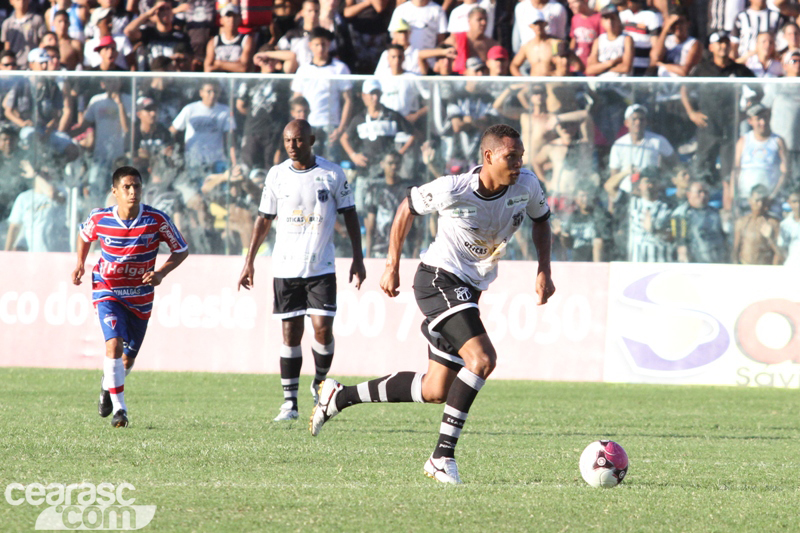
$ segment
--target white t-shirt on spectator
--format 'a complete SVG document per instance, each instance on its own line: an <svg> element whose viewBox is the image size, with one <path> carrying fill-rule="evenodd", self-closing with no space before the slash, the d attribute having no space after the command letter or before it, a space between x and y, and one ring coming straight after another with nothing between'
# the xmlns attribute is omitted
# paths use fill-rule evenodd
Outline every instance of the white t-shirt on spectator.
<svg viewBox="0 0 800 533"><path fill-rule="evenodd" d="M419 50L410 45L409 47L404 50L403 70L414 74L423 75L419 65ZM374 75L378 77L389 76L391 75L391 70L388 61L388 51L383 51L375 70Z"/></svg>
<svg viewBox="0 0 800 533"><path fill-rule="evenodd" d="M101 161L110 163L125 153L124 138L125 136L121 125L118 105L104 92L91 98L84 114L84 121L94 124L95 141L93 155L94 161ZM130 94L120 93L123 106L130 121L132 108Z"/></svg>
<svg viewBox="0 0 800 533"><path fill-rule="evenodd" d="M638 144L632 141L630 133L624 135L615 141L610 152L609 165L611 169L619 170L630 167L640 170L647 168L660 169L662 158L673 156L674 149L667 139L661 135L646 130L642 140ZM632 188L630 176L626 176L620 184L620 190L630 193Z"/></svg>
<svg viewBox="0 0 800 533"><path fill-rule="evenodd" d="M780 230L778 238L778 244L787 254L784 264L785 266L800 267L800 222L794 219L794 215L790 215L781 221L780 226Z"/></svg>
<svg viewBox="0 0 800 533"><path fill-rule="evenodd" d="M115 42L118 55L115 61L116 65L123 69L128 70L128 65L125 59L126 56L132 53L133 49L130 40L124 35L112 36ZM84 66L91 67L98 67L101 63L101 57L99 53L94 51L96 46L98 46L100 39L99 34L94 37L86 40L84 47Z"/></svg>
<svg viewBox="0 0 800 533"><path fill-rule="evenodd" d="M490 0L481 0L476 3L468 4L462 4L453 9L450 15L447 29L448 33L455 33L468 32L469 28L468 20L470 12L476 7L480 7L486 10L487 14L487 25L484 34L491 38L493 33L495 17L495 4Z"/></svg>
<svg viewBox="0 0 800 533"><path fill-rule="evenodd" d="M524 44L534 38L534 33L530 25L534 12L538 10L541 12L547 22L546 30L548 35L564 40L567 36L567 11L561 4L553 0L551 0L540 9L534 6L530 0L523 0L516 5L515 10L515 20L514 24L518 29L520 40L520 44Z"/></svg>
<svg viewBox="0 0 800 533"><path fill-rule="evenodd" d="M783 68L780 60L769 59L766 69L760 61L757 55L754 55L749 57L745 63L745 66L749 68L756 76L761 78L766 77L771 78L784 76L785 72Z"/></svg>
<svg viewBox="0 0 800 533"><path fill-rule="evenodd" d="M380 101L386 107L399 113L404 117L411 113L418 111L421 107L421 98L422 92L419 87L419 76L406 72L399 76L390 76L382 77L380 81L382 89L382 95Z"/></svg>
<svg viewBox="0 0 800 533"><path fill-rule="evenodd" d="M185 158L190 165L209 164L226 159L225 148L225 137L230 131L235 129L235 123L232 119L229 106L217 103L211 109L200 101L187 104L174 120L171 126L180 131L185 131Z"/></svg>
<svg viewBox="0 0 800 533"><path fill-rule="evenodd" d="M344 63L334 58L324 66L317 66L313 62L299 67L291 84L292 93L300 93L309 102L310 110L308 121L313 127L338 127L341 117L341 94L352 89L352 82L345 80L335 80L329 79L333 76L350 75L350 70Z"/></svg>
<svg viewBox="0 0 800 533"><path fill-rule="evenodd" d="M404 20L411 28L409 37L411 45L418 49L430 49L436 47L438 35L447 33L447 17L440 5L430 1L427 5L420 7L416 6L409 0L395 8L389 24L389 30L395 28L400 18Z"/></svg>

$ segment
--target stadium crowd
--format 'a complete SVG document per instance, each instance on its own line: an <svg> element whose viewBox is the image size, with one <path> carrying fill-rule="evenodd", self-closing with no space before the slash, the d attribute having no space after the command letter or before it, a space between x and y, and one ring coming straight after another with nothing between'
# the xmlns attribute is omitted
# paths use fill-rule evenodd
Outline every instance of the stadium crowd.
<svg viewBox="0 0 800 533"><path fill-rule="evenodd" d="M367 258L385 255L392 217L408 186L446 174L466 172L479 162L478 141L484 128L505 122L522 132L527 164L540 177L550 200L556 261L667 261L760 264L800 264L800 87L794 79L800 74L800 4L791 0L565 0L444 0L442 6L430 0L260 0L231 3L137 0L53 0L50 5L30 0L0 1L0 103L0 230L6 250L65 251L71 248L76 221L106 201L113 168L128 163L145 175L145 202L168 213L183 232L194 253L245 254L263 182L270 167L286 158L280 133L292 118L308 119L316 136L315 153L342 165L355 189ZM416 258L431 240L434 222L416 224L403 253ZM509 244L507 258L533 259L525 238ZM342 226L342 256L350 254ZM96 71L96 75L70 75L77 70ZM108 74L123 71L150 72L142 75ZM734 83L710 78L745 78ZM651 77L643 83L630 82L634 77Z"/></svg>

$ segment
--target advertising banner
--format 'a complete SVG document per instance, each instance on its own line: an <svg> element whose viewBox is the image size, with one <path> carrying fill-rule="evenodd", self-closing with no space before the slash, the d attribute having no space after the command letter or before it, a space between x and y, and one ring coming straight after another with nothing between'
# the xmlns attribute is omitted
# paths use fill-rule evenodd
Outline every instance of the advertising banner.
<svg viewBox="0 0 800 533"><path fill-rule="evenodd" d="M800 384L800 327L800 291L794 270L784 267L764 266L651 264L613 263L610 275L608 325L604 381L676 384L697 384L799 388Z"/></svg>
<svg viewBox="0 0 800 533"><path fill-rule="evenodd" d="M235 290L244 261L242 257L192 255L157 288L153 313L136 368L146 370L279 373L280 321L272 318L272 277L269 258L257 258L254 290ZM480 307L484 323L499 355L494 378L581 381L602 380L607 306L608 264L555 264L552 271L558 293L546 306L537 307L534 286L536 262L501 262L499 279L481 296ZM69 279L76 262L72 254L0 252L0 263L8 274L0 287L0 330L3 340L0 350L0 366L18 366L101 369L104 343L91 300L91 271L97 256L90 256L82 286L74 286ZM381 375L401 370L424 370L427 365L427 346L419 330L422 319L410 289L418 261L405 259L401 264L401 295L390 300L378 287L384 260L366 260L368 278L359 292L347 281L351 260L337 259L338 310L334 325L336 349L332 375ZM313 329L307 320L303 344L306 357L303 373L313 373L309 344Z"/></svg>

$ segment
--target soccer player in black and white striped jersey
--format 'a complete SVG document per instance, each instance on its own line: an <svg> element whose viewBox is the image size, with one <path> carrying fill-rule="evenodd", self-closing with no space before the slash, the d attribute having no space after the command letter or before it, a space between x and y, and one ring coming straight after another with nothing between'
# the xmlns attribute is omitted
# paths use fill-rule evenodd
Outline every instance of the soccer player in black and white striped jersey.
<svg viewBox="0 0 800 533"><path fill-rule="evenodd" d="M442 483L461 483L455 459L455 448L472 403L495 367L497 355L480 318L477 304L481 294L497 276L497 262L504 255L506 245L527 214L533 221L533 240L539 259L537 274L531 277L540 305L545 304L555 291L550 272L550 211L546 197L535 174L522 168L523 146L519 133L506 125L496 125L485 130L480 143L483 164L464 174L445 176L419 187L410 187L408 196L399 206L392 226L386 268L379 285L390 298L398 295L400 253L414 216L435 213L439 215L437 236L422 258L413 283L416 301L426 318L421 329L428 342L429 365L427 373L399 372L353 386L345 386L328 378L320 389L320 397L310 421L311 434L316 437L324 423L348 406L370 402L446 403L437 445L424 466L424 473Z"/></svg>

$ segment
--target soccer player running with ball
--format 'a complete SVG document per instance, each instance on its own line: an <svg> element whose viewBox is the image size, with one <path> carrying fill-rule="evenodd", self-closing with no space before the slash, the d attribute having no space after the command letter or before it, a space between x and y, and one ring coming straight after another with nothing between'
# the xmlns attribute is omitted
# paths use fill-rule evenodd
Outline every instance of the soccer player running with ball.
<svg viewBox="0 0 800 533"><path fill-rule="evenodd" d="M534 285L539 305L545 304L555 291L550 272L550 212L545 195L534 173L522 167L524 148L518 132L506 125L495 125L485 131L481 139L482 165L465 174L445 176L418 187L412 187L397 210L390 233L390 246L385 270L380 281L381 288L390 297L398 296L400 253L414 216L438 212L438 231L435 239L423 256L413 282L415 298L425 318L421 329L428 342L429 363L427 373L399 372L353 386L345 386L329 378L320 389L320 398L310 420L311 435L318 435L323 425L345 408L366 402L400 402L445 403L438 443L424 466L424 473L440 482L456 484L461 483L455 459L455 448L473 401L496 365L496 352L480 319L478 301L481 294L497 276L497 261L503 256L507 243L527 215L533 220L533 240L539 259Z"/></svg>
<svg viewBox="0 0 800 533"><path fill-rule="evenodd" d="M188 247L179 231L166 214L142 203L142 179L138 169L124 165L113 173L111 191L118 204L111 207L94 209L80 227L77 249L78 261L72 276L73 283L80 286L85 270L85 263L92 242L100 241L101 256L92 273L92 297L105 339L106 353L98 410L101 417L107 417L114 413L111 423L115 428L128 426L127 408L124 398L124 380L131 370L142 344L152 309L154 296L154 287L160 284L165 276L181 264L188 255ZM159 269L154 269L160 242L166 242L172 253Z"/></svg>
<svg viewBox="0 0 800 533"><path fill-rule="evenodd" d="M267 175L246 261L238 282L238 288L250 289L254 284L254 259L272 224L276 220L276 239L272 255L274 307L273 316L282 320L283 343L280 349L280 369L284 400L274 421L296 420L298 416L297 394L302 363L301 341L304 331L304 316L310 315L314 333L311 343L316 373L311 386L311 392L315 405L318 399L319 384L324 381L330 368L334 353L333 322L337 307L336 302L335 252L333 237L337 214L341 212L352 247L353 258L349 275L350 282L356 277L356 285L359 289L366 276L362 253L360 228L352 191L340 166L313 154L312 149L315 139L309 122L300 119L289 122L283 132L283 140L289 159L271 169Z"/></svg>

